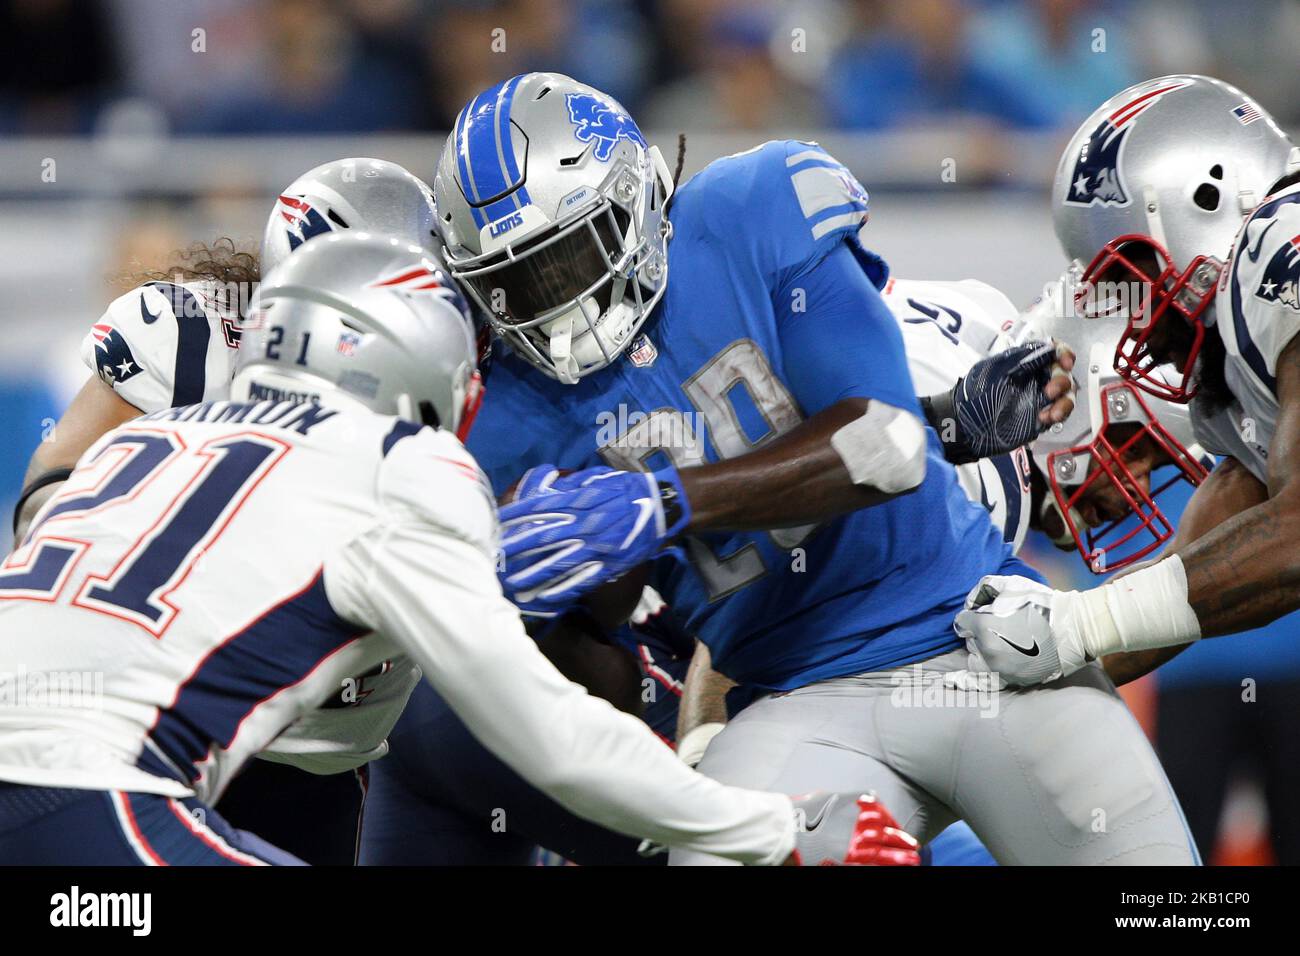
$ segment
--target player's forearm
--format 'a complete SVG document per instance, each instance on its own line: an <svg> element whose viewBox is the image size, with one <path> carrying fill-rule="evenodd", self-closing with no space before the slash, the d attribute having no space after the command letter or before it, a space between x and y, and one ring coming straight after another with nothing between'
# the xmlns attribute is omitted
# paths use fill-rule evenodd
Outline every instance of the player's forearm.
<svg viewBox="0 0 1300 956"><path fill-rule="evenodd" d="M920 432L921 447L900 449L896 466L890 468L888 455L882 468L869 461L874 437L877 449L886 447L886 435L871 435L872 423L863 417L871 408L867 399L843 399L758 450L724 461L678 472L693 515L686 532L714 530L761 530L817 523L851 511L882 503L916 488L924 477L924 432L917 420L904 411L894 416L907 416ZM894 417L902 424L895 429L907 431L908 421Z"/></svg>
<svg viewBox="0 0 1300 956"><path fill-rule="evenodd" d="M592 696L605 700L624 713L639 716L643 708L641 696L641 672L633 656L622 647L600 643L575 624L563 620L546 631L538 645L547 659L562 675L584 687Z"/></svg>
<svg viewBox="0 0 1300 956"><path fill-rule="evenodd" d="M726 694L736 684L712 668L708 646L698 641L684 681L676 731L677 753L680 760L693 767L699 764L713 738L724 728L727 721Z"/></svg>
<svg viewBox="0 0 1300 956"><path fill-rule="evenodd" d="M1103 666L1111 681L1117 686L1122 686L1138 679L1153 671L1192 645L1189 644L1178 645L1139 651L1115 653L1105 656L1102 660Z"/></svg>
<svg viewBox="0 0 1300 956"><path fill-rule="evenodd" d="M725 695L736 684L712 668L710 653L706 644L698 642L683 682L683 691L678 716L676 735L678 740L702 725L712 723L725 723L727 719Z"/></svg>
<svg viewBox="0 0 1300 956"><path fill-rule="evenodd" d="M499 634L476 634L471 655L458 654L454 665L430 658L425 673L485 746L522 776L571 811L601 825L662 844L724 856L746 863L781 863L792 851L794 836L791 805L786 797L726 787L689 770L638 720L620 712L558 675L520 630L515 638L505 612L480 619L480 626Z"/></svg>
<svg viewBox="0 0 1300 956"><path fill-rule="evenodd" d="M1189 546L1182 552L1188 585L1188 599L1199 620L1203 636L1215 636L1262 626L1300 607L1300 553L1295 546L1300 529L1300 487L1293 487L1234 517Z"/></svg>

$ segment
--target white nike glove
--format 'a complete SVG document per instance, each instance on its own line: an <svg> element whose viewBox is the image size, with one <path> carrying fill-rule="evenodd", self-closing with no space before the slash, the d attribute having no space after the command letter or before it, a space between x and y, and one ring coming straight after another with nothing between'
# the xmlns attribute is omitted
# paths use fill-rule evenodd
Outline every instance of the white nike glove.
<svg viewBox="0 0 1300 956"><path fill-rule="evenodd" d="M1063 606L1078 596L1076 592L1058 592L1045 585L1024 577L991 575L983 578L967 597L964 610L957 615L954 625L957 635L965 640L970 656L968 668L971 672L993 672L1009 685L1041 684L1073 673L1090 662L1071 614L1061 613Z"/></svg>

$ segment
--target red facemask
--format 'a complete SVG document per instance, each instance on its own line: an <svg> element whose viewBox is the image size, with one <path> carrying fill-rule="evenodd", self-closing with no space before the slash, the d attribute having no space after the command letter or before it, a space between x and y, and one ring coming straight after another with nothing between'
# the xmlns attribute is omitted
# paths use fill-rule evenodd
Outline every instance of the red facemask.
<svg viewBox="0 0 1300 956"><path fill-rule="evenodd" d="M472 374L468 383L459 423L456 433L457 438L463 443L467 440L468 435L474 421L480 409L486 389L483 384L480 372L476 370Z"/></svg>
<svg viewBox="0 0 1300 956"><path fill-rule="evenodd" d="M1102 421L1093 442L1050 454L1047 460L1048 480L1062 516L1089 568L1096 574L1109 573L1144 559L1172 537L1174 527L1155 501L1163 492L1181 480L1196 487L1209 475L1205 467L1156 419L1133 384L1118 381L1101 389ZM1124 457L1145 438L1155 443L1173 465L1175 474L1152 491L1131 471ZM1095 529L1083 527L1077 519L1077 505L1089 493L1106 484L1115 486L1126 507L1126 514ZM1090 454L1090 471L1081 484L1067 487L1061 485L1057 462L1081 454ZM1140 426L1116 445L1106 437L1112 423ZM1128 406L1122 422L1111 423L1112 410ZM1126 523L1136 516L1134 526L1126 528Z"/></svg>
<svg viewBox="0 0 1300 956"><path fill-rule="evenodd" d="M1117 346L1113 367L1125 379L1157 398L1184 404L1194 396L1197 388L1191 374L1206 334L1202 315L1213 299L1221 265L1210 257L1198 256L1180 273L1166 249L1149 237L1135 234L1118 237L1102 247L1084 272L1076 300L1077 311L1085 318L1124 313L1128 325ZM1168 358L1159 359L1150 352L1150 339L1163 322L1185 322L1194 332L1184 359L1169 372ZM1158 274L1150 275L1153 260ZM1104 294L1110 290L1120 293L1112 296Z"/></svg>

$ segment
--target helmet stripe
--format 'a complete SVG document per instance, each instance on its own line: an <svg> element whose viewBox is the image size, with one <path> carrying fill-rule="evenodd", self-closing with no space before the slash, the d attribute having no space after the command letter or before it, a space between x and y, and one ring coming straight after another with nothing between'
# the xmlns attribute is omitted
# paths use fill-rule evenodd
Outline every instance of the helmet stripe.
<svg viewBox="0 0 1300 956"><path fill-rule="evenodd" d="M458 115L453 133L453 142L463 191L468 190L466 197L476 225L482 227L486 221L481 209L476 206L478 199L477 187L473 179L469 162L468 145L466 138L466 127L468 120L478 101L476 96Z"/></svg>

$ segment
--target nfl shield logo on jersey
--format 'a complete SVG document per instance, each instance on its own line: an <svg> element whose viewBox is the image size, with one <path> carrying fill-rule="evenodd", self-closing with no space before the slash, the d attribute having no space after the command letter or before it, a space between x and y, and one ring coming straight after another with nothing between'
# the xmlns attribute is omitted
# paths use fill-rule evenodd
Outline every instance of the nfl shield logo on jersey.
<svg viewBox="0 0 1300 956"><path fill-rule="evenodd" d="M629 357L633 365L639 368L650 367L658 357L658 351L647 335L643 334L633 340L629 353Z"/></svg>

